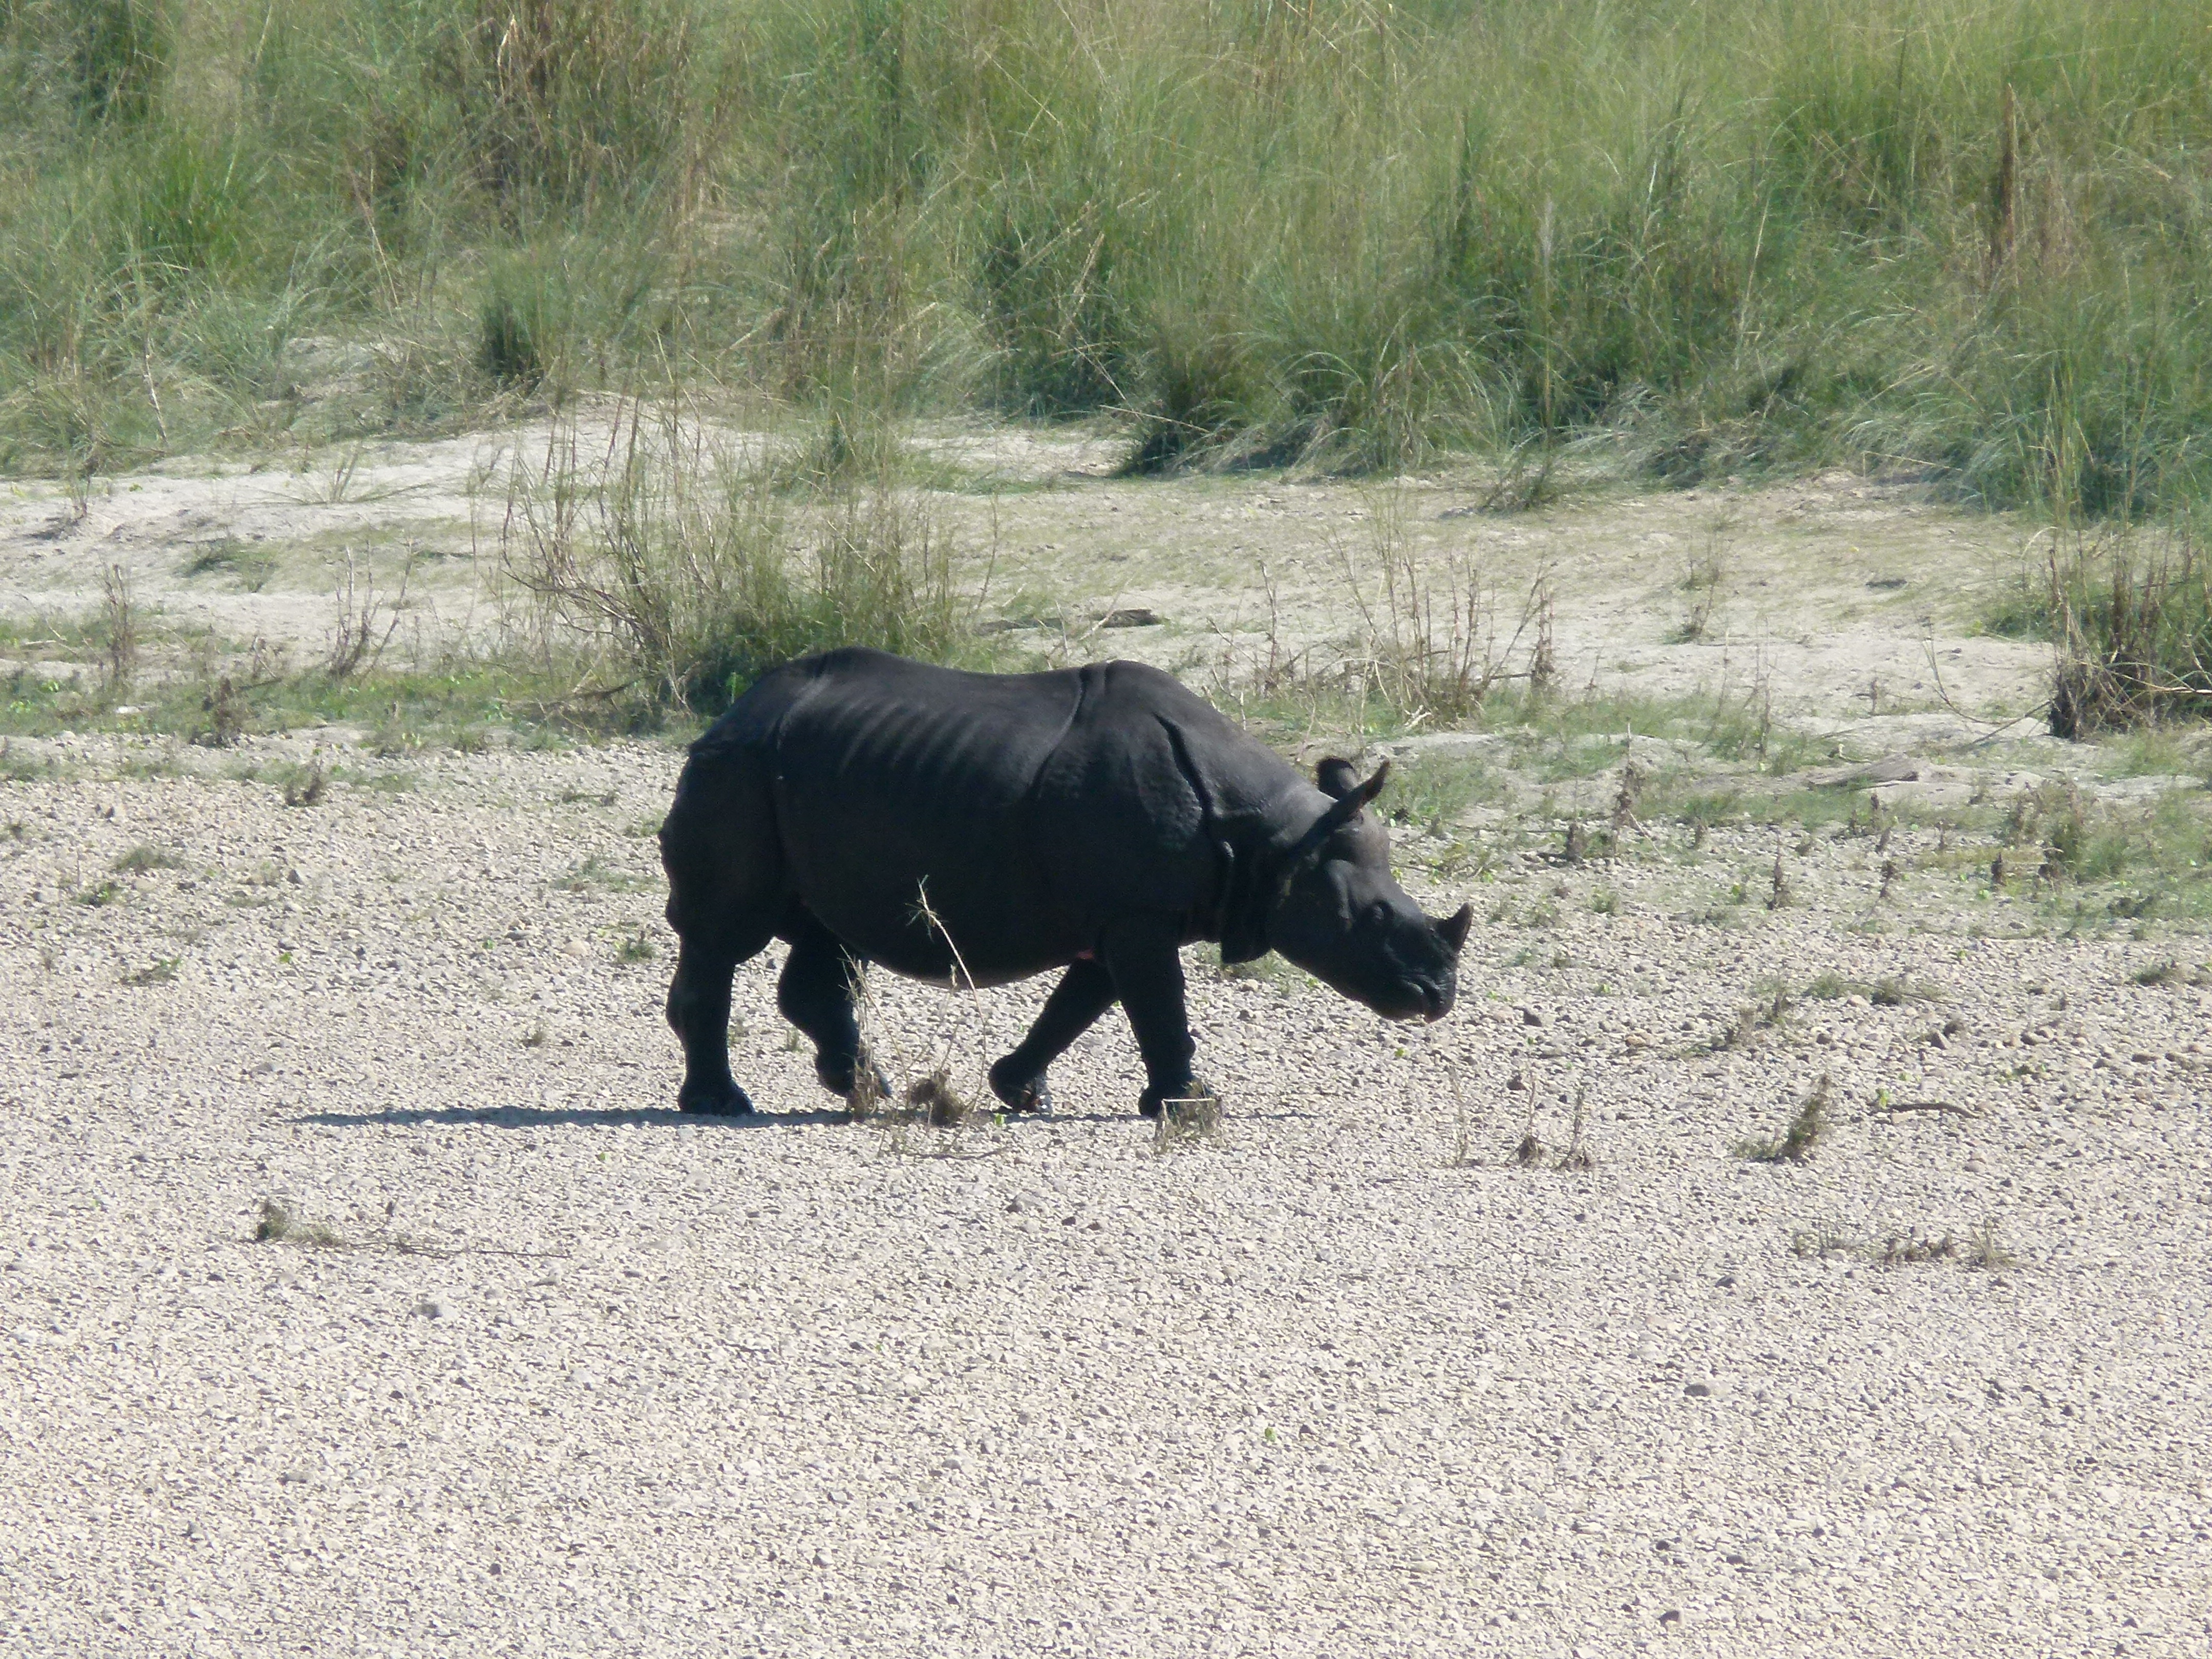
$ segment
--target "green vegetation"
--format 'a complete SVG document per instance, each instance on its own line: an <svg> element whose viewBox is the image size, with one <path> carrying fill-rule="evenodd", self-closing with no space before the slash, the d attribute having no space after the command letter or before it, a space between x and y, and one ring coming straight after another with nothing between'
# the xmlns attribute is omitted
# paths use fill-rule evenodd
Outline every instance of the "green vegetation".
<svg viewBox="0 0 2212 1659"><path fill-rule="evenodd" d="M276 678L235 691L241 731L274 731L330 723L401 726L417 741L458 746L481 724L544 719L550 689L542 678L511 665L460 659L415 670L385 670L339 681L313 672ZM195 739L218 747L208 707L215 693L198 680L179 677L141 688L137 714L118 719L112 697L88 676L50 664L31 664L9 671L0 684L0 731L27 736L51 736L63 731L111 723L129 731Z"/></svg>
<svg viewBox="0 0 2212 1659"><path fill-rule="evenodd" d="M775 451L754 463L712 450L667 406L650 428L641 407L631 405L617 456L598 465L576 459L574 442L555 446L557 459L512 479L509 523L521 527L503 549L503 573L538 602L542 620L562 626L540 632L541 668L618 708L719 710L770 666L811 652L860 644L943 661L981 650L956 579L950 538L927 506L897 487L896 447L887 441L862 450L841 439L829 468L794 497L785 487L787 456ZM579 640L588 641L583 663L573 663Z"/></svg>
<svg viewBox="0 0 2212 1659"><path fill-rule="evenodd" d="M111 862L110 870L120 874L137 874L157 871L178 870L185 867L185 860L171 850L141 843Z"/></svg>
<svg viewBox="0 0 2212 1659"><path fill-rule="evenodd" d="M1835 1000L1857 994L1876 1006L1901 1006L1909 1002L1941 1000L1942 994L1938 988L1906 978L1887 976L1872 982L1852 979L1828 969L1815 977L1802 993L1807 999Z"/></svg>
<svg viewBox="0 0 2212 1659"><path fill-rule="evenodd" d="M1834 1103L1831 1078L1825 1072L1799 1105L1782 1135L1754 1136L1737 1142L1734 1148L1736 1157L1749 1162L1804 1164L1810 1161L1832 1122L1829 1114Z"/></svg>
<svg viewBox="0 0 2212 1659"><path fill-rule="evenodd" d="M2212 39L2192 9L2142 1L1419 0L1112 7L1012 0L20 0L0 14L7 142L0 166L0 465L80 476L180 445L422 429L660 374L807 400L830 412L980 403L1031 416L1113 410L1135 418L1139 471L1211 459L1396 466L1455 444L1516 455L1516 500L1541 496L1557 438L1602 428L1650 472L1677 481L1841 455L1929 463L1981 498L2137 517L2201 499L2210 483Z"/></svg>

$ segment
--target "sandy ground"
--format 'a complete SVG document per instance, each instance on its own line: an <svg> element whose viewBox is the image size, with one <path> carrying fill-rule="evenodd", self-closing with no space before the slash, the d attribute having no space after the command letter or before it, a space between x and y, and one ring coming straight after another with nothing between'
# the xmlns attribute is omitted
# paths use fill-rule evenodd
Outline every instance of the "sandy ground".
<svg viewBox="0 0 2212 1659"><path fill-rule="evenodd" d="M1389 1027L1294 975L1237 979L1192 964L1200 1065L1230 1103L1219 1138L1163 1152L1136 1115L1134 1047L1111 1015L1056 1068L1054 1116L944 1133L842 1121L773 1010L773 952L740 976L736 1069L763 1112L738 1123L679 1120L653 842L680 757L651 743L378 761L330 730L213 754L100 735L25 744L0 796L0 1651L26 1654L2199 1654L2212 1642L2212 1155L2203 976L2136 977L2206 953L2191 931L2064 928L2051 903L1974 878L1989 854L1934 825L1872 837L1653 826L1579 867L1483 815L1406 854L1408 880L1432 906L1475 897L1459 1012L1427 1033ZM1734 542L1720 641L1668 645L1713 506L1668 495L1494 521L1435 481L1398 489L1423 538L1468 537L1516 581L1534 560L1560 572L1559 641L1611 673L1708 684L1723 651L1760 654L1787 705L1858 753L1937 747L1982 791L2057 747L1977 750L1940 709L1869 731L1853 681L1950 653L1977 702L2032 703L2039 653L1970 636L1960 618L2017 550L2011 530L1847 480L1723 501ZM1255 615L1250 563L1205 516L1286 503L1266 544L1270 578L1324 606L1328 564L1374 494L1251 479L1039 490L997 503L1003 569L1070 612L1157 606L1157 659L1204 645L1209 596ZM965 1000L885 981L873 1030L896 1069L972 1068L1012 1043L1042 987ZM92 504L99 538L230 631L319 625L312 588L190 576L159 514L118 535L94 515L155 492L150 477ZM48 504L27 490L0 553L10 607L83 600L90 562L27 538ZM1832 1126L1807 1164L1747 1162L1738 1143L1779 1132L1825 1075ZM291 808L263 772L319 750L344 768L319 805ZM1826 973L1858 987L1724 1040L1746 1010ZM1728 903L1784 855L1791 903ZM255 1242L272 1199L324 1238ZM1635 522L1668 550L1623 552Z"/></svg>
<svg viewBox="0 0 2212 1659"><path fill-rule="evenodd" d="M1495 480L1472 471L1364 483L1247 474L1155 481L1111 478L1117 441L1093 429L942 424L920 428L910 447L945 476L933 510L952 535L982 622L1013 625L1017 642L1067 661L1133 654L1208 678L1248 673L1274 647L1330 660L1360 627L1359 599L1388 627L1387 567L1412 560L1431 617L1469 617L1501 659L1525 666L1540 593L1553 598L1559 671L1565 684L1659 696L1764 689L1780 715L1829 717L1947 706L2002 718L2035 706L2048 660L2045 647L1989 637L1976 625L1993 594L2035 563L2042 544L2020 523L1947 508L1924 486L1834 473L1780 487L1649 491L1601 484L1532 514L1485 512ZM589 477L611 447L604 416L556 433L543 423L436 442L337 447L257 463L185 459L95 483L80 502L54 483L18 483L0 495L0 616L86 615L104 566L124 571L155 637L210 635L234 651L258 639L291 647L302 666L319 661L350 599L404 600L400 654L489 639L514 617L493 598L514 483L562 467ZM1107 627L1107 617L1141 611L1159 619L1152 627ZM741 451L766 439L732 433L717 441ZM1703 606L1695 639L1683 626Z"/></svg>

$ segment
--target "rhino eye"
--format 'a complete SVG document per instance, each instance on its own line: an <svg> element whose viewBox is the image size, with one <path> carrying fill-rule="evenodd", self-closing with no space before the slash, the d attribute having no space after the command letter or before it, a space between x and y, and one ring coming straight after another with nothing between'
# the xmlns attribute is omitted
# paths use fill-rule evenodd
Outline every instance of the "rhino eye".
<svg viewBox="0 0 2212 1659"><path fill-rule="evenodd" d="M1368 907L1365 919L1370 924L1378 927L1387 925L1389 916L1389 908L1384 901L1375 901Z"/></svg>

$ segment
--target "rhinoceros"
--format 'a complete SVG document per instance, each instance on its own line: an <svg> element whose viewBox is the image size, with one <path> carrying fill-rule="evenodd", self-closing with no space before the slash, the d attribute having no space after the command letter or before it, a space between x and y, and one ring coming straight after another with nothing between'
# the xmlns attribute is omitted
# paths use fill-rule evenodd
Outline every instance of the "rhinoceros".
<svg viewBox="0 0 2212 1659"><path fill-rule="evenodd" d="M779 982L778 1007L814 1043L819 1083L848 1099L872 1080L854 1012L857 975L870 962L921 981L989 987L1064 969L1027 1036L988 1070L991 1090L1014 1111L1048 1108L1048 1066L1117 1000L1127 1012L1147 1074L1138 1109L1148 1117L1195 1089L1180 947L1210 940L1231 964L1273 951L1387 1018L1436 1020L1451 1010L1470 908L1430 919L1392 878L1385 829L1366 809L1384 786L1388 763L1363 781L1346 760L1328 758L1306 777L1164 672L1128 660L1012 676L958 672L853 647L793 661L766 674L693 744L659 839L671 891L665 916L681 941L666 1014L684 1049L682 1110L736 1115L752 1108L728 1068L727 1028L734 969L779 938L790 948Z"/></svg>

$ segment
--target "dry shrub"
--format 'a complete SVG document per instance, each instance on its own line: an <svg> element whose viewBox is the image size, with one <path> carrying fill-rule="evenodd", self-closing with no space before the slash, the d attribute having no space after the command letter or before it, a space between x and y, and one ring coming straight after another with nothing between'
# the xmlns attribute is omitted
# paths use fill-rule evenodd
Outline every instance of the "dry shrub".
<svg viewBox="0 0 2212 1659"><path fill-rule="evenodd" d="M1350 689L1380 701L1408 723L1455 724L1476 716L1494 690L1517 680L1541 691L1550 679L1550 592L1543 575L1533 584L1508 634L1503 635L1498 604L1471 555L1461 553L1434 565L1424 561L1406 530L1404 502L1394 492L1376 498L1370 513L1370 554L1364 562L1346 546L1337 549L1347 587L1360 619L1360 635L1336 666ZM1533 629L1537 643L1522 651Z"/></svg>
<svg viewBox="0 0 2212 1659"><path fill-rule="evenodd" d="M374 672L398 629L413 571L412 557L403 568L398 593L388 599L379 595L373 571L357 565L350 550L345 556L343 574L335 589L337 616L323 669L326 678L336 683Z"/></svg>
<svg viewBox="0 0 2212 1659"><path fill-rule="evenodd" d="M632 403L618 412L604 453L587 458L574 422L557 428L539 464L514 472L500 557L504 575L533 599L539 644L550 655L581 649L580 693L714 713L772 666L812 652L857 644L941 661L968 640L968 605L955 586L951 538L929 512L886 472L811 495L780 489L774 468L674 405Z"/></svg>
<svg viewBox="0 0 2212 1659"><path fill-rule="evenodd" d="M1808 1163L1830 1126L1829 1110L1834 1102L1830 1075L1824 1073L1802 1102L1782 1136L1758 1138L1738 1143L1736 1155L1748 1161Z"/></svg>
<svg viewBox="0 0 2212 1659"><path fill-rule="evenodd" d="M2055 540L2047 567L2050 616L2057 659L2047 720L2053 734L2070 740L2166 719L2212 714L2212 568L2193 534L2185 527L2166 530L2154 538L2121 529L2093 539L2076 537L2063 550Z"/></svg>

